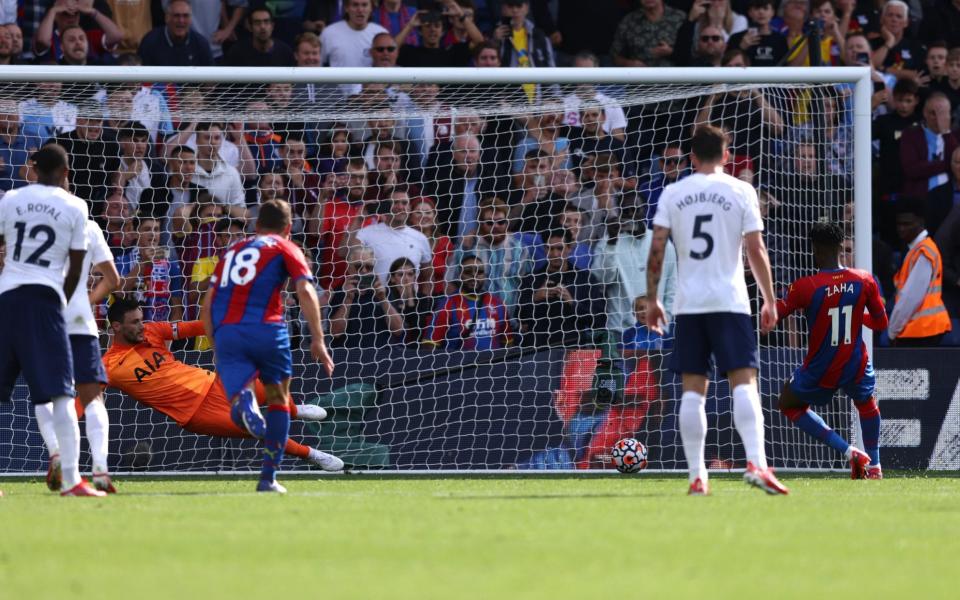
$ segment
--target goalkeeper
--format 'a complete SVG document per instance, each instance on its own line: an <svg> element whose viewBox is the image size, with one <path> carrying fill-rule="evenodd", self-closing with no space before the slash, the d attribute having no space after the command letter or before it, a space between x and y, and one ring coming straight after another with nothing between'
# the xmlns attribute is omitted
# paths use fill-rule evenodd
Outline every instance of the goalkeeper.
<svg viewBox="0 0 960 600"><path fill-rule="evenodd" d="M166 415L187 431L210 436L238 438L251 438L250 434L233 423L230 414L231 406L218 376L213 372L186 364L175 359L168 347L170 341L204 335L201 321L179 322L144 322L142 311L135 300L118 299L108 309L108 322L114 336L111 345L103 357L109 385L122 391L141 403ZM289 440L284 451L331 472L343 470L343 463L339 458ZM325 409L312 405L295 405L291 403L291 418L318 421L326 417ZM256 388L257 401L262 404L264 400L263 388L258 382Z"/></svg>

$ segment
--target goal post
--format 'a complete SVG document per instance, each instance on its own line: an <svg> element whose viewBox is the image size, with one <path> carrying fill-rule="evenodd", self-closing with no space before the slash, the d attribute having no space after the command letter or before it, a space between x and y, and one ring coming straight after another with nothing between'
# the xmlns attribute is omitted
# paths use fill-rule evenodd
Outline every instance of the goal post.
<svg viewBox="0 0 960 600"><path fill-rule="evenodd" d="M871 73L869 67L747 68L447 69L13 66L0 68L0 114L27 151L51 140L65 140L87 154L74 164L72 184L107 230L123 275L140 262L151 268L125 291L148 305L148 317L197 319L198 301L225 242L250 231L261 198L284 197L294 206L294 238L311 260L324 300L324 325L339 368L330 380L310 358L306 328L292 300L288 302L295 361L294 402L322 404L331 415L327 422L295 424L292 439L342 456L354 469L403 472L598 471L609 467L609 448L619 437L636 437L649 446L651 470L684 469L676 416L680 389L666 362L671 342L630 326L636 299L646 293L638 256L658 191L689 166L687 142L697 122L715 122L727 128L736 156L726 168L759 188L778 291L813 268L804 237L810 224L825 218L840 220L852 238L854 266L871 271ZM112 472L189 473L248 472L258 467L256 445L250 441L194 435L142 402L110 389ZM807 439L775 411L779 386L801 359L806 338L801 320L792 317L777 334L761 340L761 387L771 462L780 469L840 469L842 460ZM35 474L45 470L45 457L24 386L18 385L12 403L0 406L0 475ZM742 450L733 427L728 388L714 384L710 399L708 454L712 469L743 468ZM210 346L193 341L174 344L176 359L212 371ZM23 185L31 175L26 164L0 168L0 191ZM830 424L850 435L857 421L839 404L823 414ZM180 187L173 166L189 150L201 169ZM284 470L311 469L288 454ZM372 265L376 278L364 278L364 263Z"/></svg>

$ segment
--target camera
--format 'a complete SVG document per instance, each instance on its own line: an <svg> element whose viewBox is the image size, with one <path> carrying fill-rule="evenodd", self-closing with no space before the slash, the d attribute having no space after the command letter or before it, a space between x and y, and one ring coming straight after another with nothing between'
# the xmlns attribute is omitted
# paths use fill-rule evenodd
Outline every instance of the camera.
<svg viewBox="0 0 960 600"><path fill-rule="evenodd" d="M825 26L823 19L809 19L804 23L803 32L806 35L810 35L815 33L821 36L823 35Z"/></svg>

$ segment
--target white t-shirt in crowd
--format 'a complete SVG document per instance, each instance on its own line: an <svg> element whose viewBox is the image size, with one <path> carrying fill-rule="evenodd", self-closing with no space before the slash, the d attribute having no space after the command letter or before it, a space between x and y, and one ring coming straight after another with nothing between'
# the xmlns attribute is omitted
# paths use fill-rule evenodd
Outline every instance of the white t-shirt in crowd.
<svg viewBox="0 0 960 600"><path fill-rule="evenodd" d="M386 286L388 283L390 274L389 270L392 263L399 258L406 257L413 263L419 276L420 265L432 263L432 251L428 240L422 233L408 226L395 229L384 223L378 223L362 228L357 234L358 240L373 250L375 258L375 272Z"/></svg>
<svg viewBox="0 0 960 600"><path fill-rule="evenodd" d="M87 283L92 266L113 260L112 254L99 225L94 220L87 220L86 224L87 252L84 259L80 277L80 284L68 303L64 316L68 335L79 335L98 336L98 329L88 297L87 290Z"/></svg>
<svg viewBox="0 0 960 600"><path fill-rule="evenodd" d="M669 228L677 252L678 268L678 282L674 314L697 314L717 312L751 314L744 274L742 240L744 234L763 230L757 193L751 185L721 172L709 174L694 174L666 187L661 194L656 214L653 221L654 225Z"/></svg>
<svg viewBox="0 0 960 600"><path fill-rule="evenodd" d="M377 23L368 23L364 29L359 31L352 28L344 21L340 21L326 27L321 34L321 64L328 65L332 67L368 67L372 65L372 59L370 55L370 49L374 37L380 33L388 33L386 29Z"/></svg>
<svg viewBox="0 0 960 600"><path fill-rule="evenodd" d="M0 274L0 294L25 285L44 285L54 289L66 305L63 288L70 250L87 250L86 224L89 210L86 202L61 188L39 184L33 184L7 192L0 203L0 233L5 243L5 260L3 270ZM77 293L82 293L78 287Z"/></svg>
<svg viewBox="0 0 960 600"><path fill-rule="evenodd" d="M615 99L597 91L594 97L595 101L603 107L605 119L603 129L608 134L617 129L626 129L627 125L626 116L619 102ZM572 127L581 125L580 112L583 100L577 94L569 94L563 97L564 107L565 123Z"/></svg>

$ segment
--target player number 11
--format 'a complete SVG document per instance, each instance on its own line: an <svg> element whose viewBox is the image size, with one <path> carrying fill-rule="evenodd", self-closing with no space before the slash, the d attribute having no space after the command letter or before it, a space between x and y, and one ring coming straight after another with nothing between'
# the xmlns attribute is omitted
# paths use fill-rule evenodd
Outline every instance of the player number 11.
<svg viewBox="0 0 960 600"><path fill-rule="evenodd" d="M839 340L840 320L841 310L843 315L844 329L844 339L843 344L851 344L851 326L853 305L847 305L842 307L834 307L827 310L831 318L831 346L838 346Z"/></svg>

